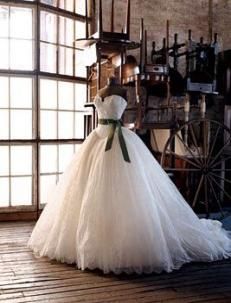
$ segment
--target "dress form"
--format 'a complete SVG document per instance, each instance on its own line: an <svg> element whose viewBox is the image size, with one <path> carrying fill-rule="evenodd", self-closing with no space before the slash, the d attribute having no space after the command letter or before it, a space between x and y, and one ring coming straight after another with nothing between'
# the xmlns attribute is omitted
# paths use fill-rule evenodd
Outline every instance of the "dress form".
<svg viewBox="0 0 231 303"><path fill-rule="evenodd" d="M126 100L127 98L127 92L125 88L118 83L115 77L109 77L107 81L107 85L103 88L98 91L98 97L99 95L102 99L102 100L106 97L113 95L117 95L120 96Z"/></svg>

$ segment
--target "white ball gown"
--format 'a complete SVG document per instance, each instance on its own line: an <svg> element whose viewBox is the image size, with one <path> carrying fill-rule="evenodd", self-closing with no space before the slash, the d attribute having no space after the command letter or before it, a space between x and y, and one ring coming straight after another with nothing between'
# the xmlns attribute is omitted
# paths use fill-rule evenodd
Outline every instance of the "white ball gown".
<svg viewBox="0 0 231 303"><path fill-rule="evenodd" d="M90 134L82 145L79 152L73 158L55 188L32 233L28 246L39 256L47 256L52 259L68 263L76 263L77 267L83 270L99 268L105 273L112 272L118 274L122 272L131 273L145 273L167 271L180 268L183 264L193 261L211 261L231 257L231 235L223 229L220 222L198 218L187 203L164 171L138 136L127 128L121 128L130 160L126 161L123 154L117 126L111 148L105 152L105 147L108 142L108 137L113 125L100 125ZM103 103L100 97L96 98L95 103L98 113L99 119L120 119L127 104L125 100L119 96L113 95L105 98Z"/></svg>

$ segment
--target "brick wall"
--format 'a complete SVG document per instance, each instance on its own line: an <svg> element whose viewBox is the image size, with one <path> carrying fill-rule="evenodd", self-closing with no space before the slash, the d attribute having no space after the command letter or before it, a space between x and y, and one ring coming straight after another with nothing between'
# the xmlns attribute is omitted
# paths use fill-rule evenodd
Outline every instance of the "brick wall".
<svg viewBox="0 0 231 303"><path fill-rule="evenodd" d="M217 32L219 36L219 41L223 50L231 49L231 0L213 0L213 23L212 21L213 28L213 32Z"/></svg>
<svg viewBox="0 0 231 303"><path fill-rule="evenodd" d="M146 0L131 0L131 39L137 41L139 40L139 36L140 18L144 18L144 23L145 27L148 31L149 51L151 48L151 41L156 40L157 47L161 47L163 37L166 36L166 20L170 20L170 45L173 41L173 36L176 31L179 35L179 42L184 42L187 38L188 29L192 29L192 35L194 40L198 41L202 35L207 42L209 38L209 21L212 21L212 30L220 35L220 41L224 49L228 49L231 48L231 35L230 31L231 25L231 0ZM117 31L121 31L126 17L125 15L126 9L126 0L115 0L115 26ZM111 0L103 0L103 20L105 30L110 30L110 16ZM209 14L209 2L212 2L212 15Z"/></svg>
<svg viewBox="0 0 231 303"><path fill-rule="evenodd" d="M131 0L131 40L139 41L140 33L140 19L144 18L144 25L148 32L148 56L150 56L151 50L151 46L153 39L156 43L158 50L162 45L162 40L166 35L166 21L169 20L170 24L170 46L173 42L174 33L178 33L178 41L181 43L186 41L188 33L188 29L192 29L192 36L193 40L198 41L202 35L205 42L209 41L210 33L218 33L222 49L231 49L231 36L230 32L231 24L231 0L145 0ZM126 15L126 0L115 0L115 31L121 32L123 25L125 25ZM103 6L103 24L104 30L110 31L110 22L111 0L102 0ZM184 73L185 57L180 59L181 72ZM139 62L139 50L129 52L136 56ZM102 85L106 83L106 79L102 79ZM97 4L98 0L95 0L96 4L96 14L97 12Z"/></svg>
<svg viewBox="0 0 231 303"><path fill-rule="evenodd" d="M179 33L179 41L184 42L187 38L188 29L192 29L194 39L198 40L202 35L207 39L209 34L208 27L208 0L141 0L131 0L131 39L137 41L139 40L139 34L140 18L144 18L144 24L148 32L149 49L151 49L151 41L156 40L157 48L162 46L162 38L166 36L166 20L170 20L170 45L173 41L173 36L175 32ZM116 30L120 31L123 25L123 21L125 20L126 0L116 0L115 5L116 16L115 18ZM110 10L111 0L104 0L103 2L104 16L104 29L110 29Z"/></svg>

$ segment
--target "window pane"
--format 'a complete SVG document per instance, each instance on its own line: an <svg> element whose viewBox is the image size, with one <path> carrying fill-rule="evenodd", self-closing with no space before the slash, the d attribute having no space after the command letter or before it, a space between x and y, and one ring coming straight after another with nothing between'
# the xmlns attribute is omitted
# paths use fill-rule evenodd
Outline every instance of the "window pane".
<svg viewBox="0 0 231 303"><path fill-rule="evenodd" d="M9 35L8 29L9 15L9 8L6 6L0 6L0 37L8 37Z"/></svg>
<svg viewBox="0 0 231 303"><path fill-rule="evenodd" d="M78 14L85 15L85 0L75 0L75 5L76 13Z"/></svg>
<svg viewBox="0 0 231 303"><path fill-rule="evenodd" d="M9 178L0 178L0 207L5 207L9 206Z"/></svg>
<svg viewBox="0 0 231 303"><path fill-rule="evenodd" d="M9 111L7 110L0 110L0 139L9 139Z"/></svg>
<svg viewBox="0 0 231 303"><path fill-rule="evenodd" d="M82 113L75 113L75 137L80 139L84 138L84 114Z"/></svg>
<svg viewBox="0 0 231 303"><path fill-rule="evenodd" d="M11 40L10 43L10 68L12 69L25 70L31 70L33 69L32 52L32 41L20 40Z"/></svg>
<svg viewBox="0 0 231 303"><path fill-rule="evenodd" d="M74 22L72 19L63 17L59 17L59 43L65 45L69 46L73 46L74 40Z"/></svg>
<svg viewBox="0 0 231 303"><path fill-rule="evenodd" d="M87 72L85 62L86 62L85 53L84 51L76 50L75 53L75 75L79 77L83 77L85 78L87 76Z"/></svg>
<svg viewBox="0 0 231 303"><path fill-rule="evenodd" d="M74 145L75 151L75 153L78 153L82 145L83 144L78 144L80 143Z"/></svg>
<svg viewBox="0 0 231 303"><path fill-rule="evenodd" d="M40 81L40 107L46 109L57 109L57 81L54 80L42 79Z"/></svg>
<svg viewBox="0 0 231 303"><path fill-rule="evenodd" d="M74 9L74 0L68 0L70 1L65 1L66 6L65 9L69 11L73 11Z"/></svg>
<svg viewBox="0 0 231 303"><path fill-rule="evenodd" d="M0 146L0 176L4 176L9 175L9 146ZM0 183L2 179L0 177Z"/></svg>
<svg viewBox="0 0 231 303"><path fill-rule="evenodd" d="M40 166L40 172L43 173L53 173L57 172L57 145L41 145L41 149Z"/></svg>
<svg viewBox="0 0 231 303"><path fill-rule="evenodd" d="M32 111L30 110L11 110L11 121L10 125L11 129L11 139L31 139L32 137Z"/></svg>
<svg viewBox="0 0 231 303"><path fill-rule="evenodd" d="M52 191L56 183L56 175L50 175L48 176L41 176L40 179L40 204L44 204L47 203L49 195L52 194Z"/></svg>
<svg viewBox="0 0 231 303"><path fill-rule="evenodd" d="M56 111L48 111L42 110L41 113L41 138L44 139L56 139L57 137L57 115Z"/></svg>
<svg viewBox="0 0 231 303"><path fill-rule="evenodd" d="M62 173L70 162L71 159L74 153L74 145L70 144L63 144L59 145L59 172L61 172Z"/></svg>
<svg viewBox="0 0 231 303"><path fill-rule="evenodd" d="M59 72L60 74L69 75L73 75L73 49L64 47L59 47Z"/></svg>
<svg viewBox="0 0 231 303"><path fill-rule="evenodd" d="M11 205L14 206L27 205L31 205L32 203L32 178L30 177L14 177L12 178L11 179Z"/></svg>
<svg viewBox="0 0 231 303"><path fill-rule="evenodd" d="M30 146L11 146L11 174L16 175L32 175L32 147Z"/></svg>
<svg viewBox="0 0 231 303"><path fill-rule="evenodd" d="M59 124L58 122L59 138L62 139L60 138L64 139L73 138L74 134L73 135L74 125L74 117L73 113L65 112L60 111L59 114Z"/></svg>
<svg viewBox="0 0 231 303"><path fill-rule="evenodd" d="M1 52L0 61L0 68L3 69L8 69L9 67L9 41L6 39L1 39L0 37L0 48Z"/></svg>
<svg viewBox="0 0 231 303"><path fill-rule="evenodd" d="M86 84L82 84L78 83L79 84L75 84L75 109L78 110L85 110L84 105L86 102L87 95L86 90Z"/></svg>
<svg viewBox="0 0 231 303"><path fill-rule="evenodd" d="M68 11L69 11L73 12L74 8L74 0L67 0L69 1L64 0L60 0L59 3L59 7Z"/></svg>
<svg viewBox="0 0 231 303"><path fill-rule="evenodd" d="M42 11L41 14L41 40L49 42L57 43L57 16L54 14L48 12Z"/></svg>
<svg viewBox="0 0 231 303"><path fill-rule="evenodd" d="M32 25L33 27L32 20L32 9L26 8L12 7L10 10L10 36L16 38L32 39L33 35L32 34Z"/></svg>
<svg viewBox="0 0 231 303"><path fill-rule="evenodd" d="M12 78L10 79L11 99L11 107L20 108L32 108L32 79L28 78Z"/></svg>
<svg viewBox="0 0 231 303"><path fill-rule="evenodd" d="M56 46L47 44L45 43L40 43L40 67L41 71L53 73L56 73Z"/></svg>
<svg viewBox="0 0 231 303"><path fill-rule="evenodd" d="M9 84L8 77L0 77L0 108L5 108L9 106Z"/></svg>
<svg viewBox="0 0 231 303"><path fill-rule="evenodd" d="M63 109L72 110L74 109L74 84L70 82L67 82L59 81L58 85L59 99L59 109Z"/></svg>
<svg viewBox="0 0 231 303"><path fill-rule="evenodd" d="M54 6L56 7L57 5L57 0L40 0L41 3L43 3Z"/></svg>
<svg viewBox="0 0 231 303"><path fill-rule="evenodd" d="M86 36L86 31L85 22L77 21L75 23L75 35L76 35L75 39L80 38L85 38Z"/></svg>

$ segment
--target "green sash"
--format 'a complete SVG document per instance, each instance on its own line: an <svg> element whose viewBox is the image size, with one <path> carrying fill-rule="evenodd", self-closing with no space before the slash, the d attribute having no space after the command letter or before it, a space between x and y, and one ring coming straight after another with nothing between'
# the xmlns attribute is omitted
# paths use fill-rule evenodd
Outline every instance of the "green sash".
<svg viewBox="0 0 231 303"><path fill-rule="evenodd" d="M116 129L118 126L118 136L120 145L124 160L129 163L131 162L129 156L127 148L122 131L121 124L120 120L108 119L99 119L98 122L98 124L107 125L111 125L111 128L108 136L106 145L105 150L106 151L110 150L112 146L113 141Z"/></svg>

